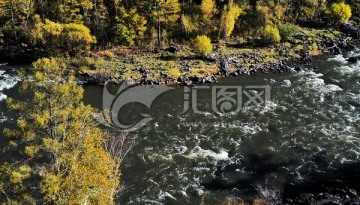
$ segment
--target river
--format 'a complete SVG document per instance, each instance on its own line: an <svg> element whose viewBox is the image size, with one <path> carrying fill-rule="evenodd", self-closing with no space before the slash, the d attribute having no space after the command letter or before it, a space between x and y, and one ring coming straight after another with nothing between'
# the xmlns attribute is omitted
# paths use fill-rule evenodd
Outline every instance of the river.
<svg viewBox="0 0 360 205"><path fill-rule="evenodd" d="M137 131L128 133L130 137L136 137L137 144L122 165L122 175L121 182L124 187L119 203L126 204L199 204L203 197L208 204L230 197L247 199L256 196L255 187L260 186L277 189L290 196L295 189L289 189L290 185L305 184L311 179L313 184L324 182L316 179L325 176L340 176L333 173L345 166L359 163L360 150L360 63L350 64L345 59L351 56L360 56L360 48L341 55L333 56L324 56L308 65L301 66L303 70L280 74L259 74L251 76L232 77L221 79L215 86L239 86L250 95L265 93L263 86L269 86L271 98L263 103L243 106L240 112L222 115L215 112L211 105L213 94L202 88L191 88L192 93L195 89L199 92L197 104L205 113L197 113L190 109L184 113L184 87L177 87L157 97L150 109L145 107L132 105L121 112L122 118L132 123L140 119L140 112L147 112L154 119ZM6 109L4 101L6 97L17 97L15 84L19 79L13 74L0 71L0 127L8 126L16 121ZM85 86L85 102L101 109L103 88L98 86ZM348 184L344 185L349 188L358 189L357 185ZM0 70L6 70L10 66L2 65ZM258 88L251 88L247 86L262 86ZM355 166L354 169L359 170L360 166ZM338 179L328 179L326 182Z"/></svg>

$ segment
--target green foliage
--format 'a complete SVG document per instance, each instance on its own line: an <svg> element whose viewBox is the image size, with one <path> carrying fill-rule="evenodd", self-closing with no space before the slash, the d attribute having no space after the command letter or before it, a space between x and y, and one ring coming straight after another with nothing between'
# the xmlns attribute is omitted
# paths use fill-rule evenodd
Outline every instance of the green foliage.
<svg viewBox="0 0 360 205"><path fill-rule="evenodd" d="M144 33L147 29L146 24L147 22L145 18L139 15L136 8L132 8L128 13L123 6L119 10L120 16L115 18L116 23L115 28L115 40L118 44L122 44L135 45L135 42L143 38Z"/></svg>
<svg viewBox="0 0 360 205"><path fill-rule="evenodd" d="M60 18L60 22L65 23L70 23L83 24L89 16L89 12L93 7L94 6L91 0L74 1L72 0L64 0L62 1L57 1L54 5L54 13L59 20Z"/></svg>
<svg viewBox="0 0 360 205"><path fill-rule="evenodd" d="M298 6L298 8L296 7L292 8L296 11L293 12L298 12L297 16L298 15L300 19L308 20L309 19L313 19L320 16L321 13L325 10L327 2L325 1L327 0L305 0L301 1L297 2L297 4L294 4L294 6Z"/></svg>
<svg viewBox="0 0 360 205"><path fill-rule="evenodd" d="M210 38L204 35L200 35L199 37L198 35L194 41L194 50L198 53L203 55L211 53L213 48L211 42Z"/></svg>
<svg viewBox="0 0 360 205"><path fill-rule="evenodd" d="M96 41L95 37L90 34L90 30L82 24L69 23L71 24L62 24L47 20L43 23L42 21L38 20L33 30L31 30L31 39L34 45L35 45L40 49L46 50L46 54L61 54L78 55L84 52L89 52L91 44L95 43Z"/></svg>
<svg viewBox="0 0 360 205"><path fill-rule="evenodd" d="M315 51L317 51L319 48L317 44L315 43L314 43L310 46L310 50Z"/></svg>
<svg viewBox="0 0 360 205"><path fill-rule="evenodd" d="M228 43L232 41L231 37L242 38L244 42L253 39L259 39L266 25L278 27L282 40L286 41L292 35L295 28L291 23L298 22L323 22L324 10L336 21L348 21L352 11L359 11L360 5L356 0L340 1L314 0L266 1L203 0L197 1L162 0L113 0L109 1L103 0L64 0L60 1L38 0L0 0L0 55L7 57L29 57L35 59L46 56L67 56L86 55L90 48L103 49L119 45L130 46L137 46L141 48L152 49L167 44L181 43L188 44L189 40L202 33L215 40L225 39ZM276 32L271 32L270 42L277 42Z"/></svg>
<svg viewBox="0 0 360 205"><path fill-rule="evenodd" d="M275 44L280 42L281 38L278 28L270 25L268 25L264 28L263 32L263 36L264 40L265 40L269 43L273 43Z"/></svg>
<svg viewBox="0 0 360 205"><path fill-rule="evenodd" d="M345 22L348 21L352 14L351 9L351 7L347 4L343 3L345 2L339 2L341 3L336 3L332 4L328 13L335 19L341 22Z"/></svg>
<svg viewBox="0 0 360 205"><path fill-rule="evenodd" d="M282 40L285 41L289 40L289 39L297 30L298 29L296 25L288 23L284 24L280 24L278 27L279 32Z"/></svg>

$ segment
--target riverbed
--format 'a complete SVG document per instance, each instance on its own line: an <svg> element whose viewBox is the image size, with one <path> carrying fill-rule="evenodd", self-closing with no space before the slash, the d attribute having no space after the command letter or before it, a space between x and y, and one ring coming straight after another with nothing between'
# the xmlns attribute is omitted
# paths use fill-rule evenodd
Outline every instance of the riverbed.
<svg viewBox="0 0 360 205"><path fill-rule="evenodd" d="M346 166L358 164L360 155L360 62L351 64L345 60L350 56L360 56L360 50L357 48L342 55L324 56L308 64L294 66L291 73L275 74L261 74L223 78L215 86L220 89L231 86L242 90L235 94L242 95L241 110L224 114L216 112L212 104L214 100L212 90L201 85L185 89L179 86L158 96L150 108L133 104L120 111L121 119L126 123L131 124L141 119L141 113L148 113L153 119L140 129L129 133L129 137L136 137L137 143L122 165L122 176L121 181L124 188L118 201L122 204L198 204L203 198L209 204L230 197L249 200L258 196L256 188L260 186L279 191L286 197L294 197L305 190L298 188L298 184L313 186L313 184L329 186L329 182L338 180L336 178L321 180L328 175L338 177L349 190L359 190L358 185L350 183L352 176L346 182L336 171ZM18 98L17 87L20 81L14 73L4 73L12 66L0 65L0 74L0 127L9 126L17 120L6 109L5 100L8 96ZM85 102L101 109L103 87L85 85ZM198 96L196 103L201 112L195 112L192 106L184 112L186 94L190 89L192 95L195 89ZM250 96L255 96L259 94L258 103L252 103ZM262 98L267 91L271 98L266 99ZM353 166L355 174L360 166Z"/></svg>

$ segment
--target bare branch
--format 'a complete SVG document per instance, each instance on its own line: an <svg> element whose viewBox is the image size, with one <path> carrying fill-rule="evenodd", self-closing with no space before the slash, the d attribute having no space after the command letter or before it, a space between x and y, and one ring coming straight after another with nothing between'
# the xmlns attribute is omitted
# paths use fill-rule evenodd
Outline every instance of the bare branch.
<svg viewBox="0 0 360 205"><path fill-rule="evenodd" d="M136 141L135 138L130 138L128 137L128 133L124 132L122 132L117 135L108 135L107 138L105 146L106 151L107 151L112 155L115 160L121 164L123 160L134 146L136 145Z"/></svg>

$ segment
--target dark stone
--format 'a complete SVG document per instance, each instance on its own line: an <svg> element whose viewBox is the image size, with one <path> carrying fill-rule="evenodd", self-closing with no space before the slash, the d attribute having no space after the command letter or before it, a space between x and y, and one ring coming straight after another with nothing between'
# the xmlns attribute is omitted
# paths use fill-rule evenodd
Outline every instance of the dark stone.
<svg viewBox="0 0 360 205"><path fill-rule="evenodd" d="M8 73L15 72L15 68L8 68L10 69L6 69L5 72L6 73Z"/></svg>
<svg viewBox="0 0 360 205"><path fill-rule="evenodd" d="M342 53L341 49L337 46L335 46L332 50L332 52L331 53L335 55L341 54Z"/></svg>
<svg viewBox="0 0 360 205"><path fill-rule="evenodd" d="M172 46L171 46L168 48L164 50L167 51L171 53L177 53L178 51L178 49L176 47Z"/></svg>
<svg viewBox="0 0 360 205"><path fill-rule="evenodd" d="M197 84L200 83L200 78L197 76L192 76L188 78L190 79L188 80L192 81L193 84Z"/></svg>
<svg viewBox="0 0 360 205"><path fill-rule="evenodd" d="M353 38L355 39L359 39L360 37L360 30L359 28L348 23L344 23L340 25L340 30L344 33L349 35Z"/></svg>
<svg viewBox="0 0 360 205"><path fill-rule="evenodd" d="M357 63L358 59L355 57L351 57L346 60L350 63Z"/></svg>

